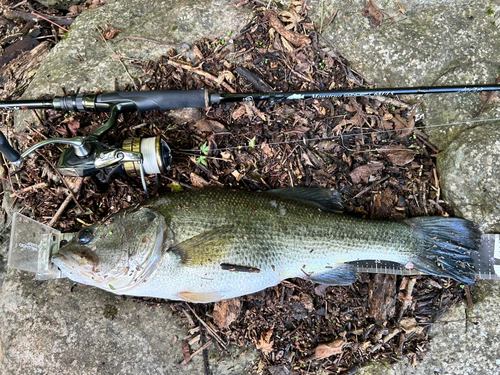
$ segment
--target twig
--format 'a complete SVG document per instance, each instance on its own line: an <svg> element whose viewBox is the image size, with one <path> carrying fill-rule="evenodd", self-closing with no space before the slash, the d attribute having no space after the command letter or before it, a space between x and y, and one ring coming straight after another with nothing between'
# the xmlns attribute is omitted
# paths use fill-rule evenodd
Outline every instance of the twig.
<svg viewBox="0 0 500 375"><path fill-rule="evenodd" d="M73 199L77 200L74 197L73 192L70 188L69 190L69 194L68 195L55 214L48 224L48 226L53 226L57 221L68 205L71 200ZM75 193L79 191L81 188L83 184L83 178L78 178L74 187ZM77 206L81 207L79 204ZM82 211L84 212L83 208Z"/></svg>
<svg viewBox="0 0 500 375"><path fill-rule="evenodd" d="M192 66L171 60L166 61L169 65L190 71L209 79L217 83L219 83L218 78L209 73L202 70L203 69L196 68ZM225 82L223 82L219 84L231 93L235 93L236 91L230 86Z"/></svg>
<svg viewBox="0 0 500 375"><path fill-rule="evenodd" d="M15 193L10 194L11 199L12 198L16 197L20 194L22 194L28 192L41 188L43 188L47 186L47 183L43 182L42 183L38 183L19 190Z"/></svg>
<svg viewBox="0 0 500 375"><path fill-rule="evenodd" d="M31 13L37 17L39 17L48 22L58 27L66 32L69 32L69 30L61 26L47 18L41 15L34 12Z"/></svg>
<svg viewBox="0 0 500 375"><path fill-rule="evenodd" d="M203 321L196 313L188 303L185 304L199 321L207 330L210 334L211 336L215 338L220 345L227 351L227 347L225 343L210 326Z"/></svg>
<svg viewBox="0 0 500 375"><path fill-rule="evenodd" d="M386 177L365 188L355 196L352 198L355 199L364 194L376 186L380 184L390 178L390 176L386 176Z"/></svg>
<svg viewBox="0 0 500 375"><path fill-rule="evenodd" d="M40 18L44 18L33 12L31 13L20 12L22 11L4 10L3 14L6 18L11 19L21 18L29 21L33 21L38 22ZM46 15L44 19L48 21L48 22L55 21L63 25L68 26L75 22L73 18L64 17L50 16ZM56 25L60 27L60 25Z"/></svg>
<svg viewBox="0 0 500 375"><path fill-rule="evenodd" d="M180 364L181 366L185 365L190 362L191 359L198 354L209 347L209 346L213 344L213 342L211 338L210 340L197 350L191 354L189 358L186 360L185 358Z"/></svg>
<svg viewBox="0 0 500 375"><path fill-rule="evenodd" d="M139 90L139 88L136 83L134 79L129 72L127 68L120 57L118 57L118 60L121 64L125 70L125 71L129 77L133 84L136 90ZM97 32L98 32L101 39L105 44L107 47L113 54L118 56L118 55L111 47L105 38L102 32L98 29L97 28Z"/></svg>

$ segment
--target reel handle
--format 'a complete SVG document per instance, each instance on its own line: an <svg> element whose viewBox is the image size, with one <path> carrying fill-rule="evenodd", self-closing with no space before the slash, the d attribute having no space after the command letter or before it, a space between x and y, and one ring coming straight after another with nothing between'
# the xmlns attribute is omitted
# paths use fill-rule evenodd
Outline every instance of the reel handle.
<svg viewBox="0 0 500 375"><path fill-rule="evenodd" d="M7 160L14 163L18 162L21 158L21 156L9 143L7 139L1 131L0 134L0 152L4 155Z"/></svg>

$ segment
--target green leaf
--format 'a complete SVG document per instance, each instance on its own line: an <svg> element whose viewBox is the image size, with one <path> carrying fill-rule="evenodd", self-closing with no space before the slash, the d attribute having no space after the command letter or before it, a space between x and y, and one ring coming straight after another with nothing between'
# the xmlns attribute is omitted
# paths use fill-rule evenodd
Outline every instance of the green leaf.
<svg viewBox="0 0 500 375"><path fill-rule="evenodd" d="M178 183L177 182L173 182L167 185L167 186L171 188L173 192L178 192L183 191L183 190L182 186Z"/></svg>
<svg viewBox="0 0 500 375"><path fill-rule="evenodd" d="M208 145L208 142L205 142L200 148L200 150L204 155L208 155L208 153L210 149Z"/></svg>
<svg viewBox="0 0 500 375"><path fill-rule="evenodd" d="M256 137L255 135L250 141L249 143L249 147L253 148L255 147Z"/></svg>
<svg viewBox="0 0 500 375"><path fill-rule="evenodd" d="M116 290L110 283L109 286L111 290Z"/></svg>
<svg viewBox="0 0 500 375"><path fill-rule="evenodd" d="M196 159L196 160L198 164L202 164L207 167L208 167L208 164L206 160L207 157L205 156L201 156Z"/></svg>

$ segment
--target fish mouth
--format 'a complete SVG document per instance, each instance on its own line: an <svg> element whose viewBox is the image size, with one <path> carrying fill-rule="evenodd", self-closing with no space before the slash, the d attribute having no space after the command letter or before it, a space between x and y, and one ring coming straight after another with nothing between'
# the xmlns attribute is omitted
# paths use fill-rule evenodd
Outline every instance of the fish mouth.
<svg viewBox="0 0 500 375"><path fill-rule="evenodd" d="M59 267L63 265L67 267L72 268L84 269L90 271L95 271L99 262L97 255L90 250L82 246L73 246L70 244L61 249L51 257L51 261L57 266Z"/></svg>

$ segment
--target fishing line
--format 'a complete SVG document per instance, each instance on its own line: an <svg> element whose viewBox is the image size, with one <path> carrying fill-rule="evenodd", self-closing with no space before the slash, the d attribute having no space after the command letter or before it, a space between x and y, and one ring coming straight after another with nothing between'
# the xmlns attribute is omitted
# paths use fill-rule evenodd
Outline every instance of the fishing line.
<svg viewBox="0 0 500 375"><path fill-rule="evenodd" d="M266 146L271 146L304 142L305 143L314 141L331 140L347 137L364 136L377 134L392 133L408 130L423 130L431 128L437 128L467 124L473 124L497 121L500 121L500 118L488 118L490 119L473 120L463 121L451 123L430 125L419 127L410 127L394 129L366 132L355 134L350 134L336 135L327 137L307 138L277 142L263 143L251 146L250 145L226 147L224 148L217 148L215 151L239 150L249 148L253 148ZM171 152L183 153L181 152L196 152L201 153L201 149L175 149Z"/></svg>

